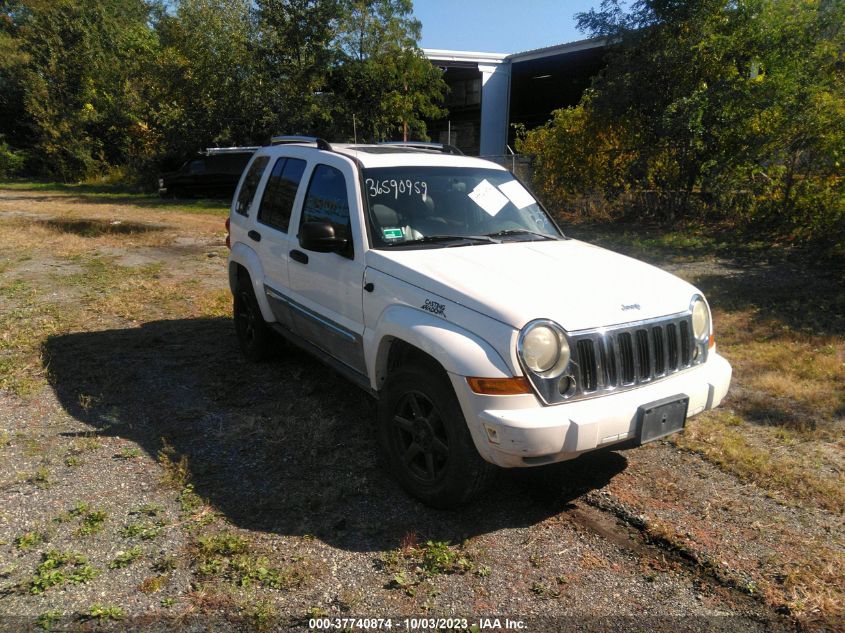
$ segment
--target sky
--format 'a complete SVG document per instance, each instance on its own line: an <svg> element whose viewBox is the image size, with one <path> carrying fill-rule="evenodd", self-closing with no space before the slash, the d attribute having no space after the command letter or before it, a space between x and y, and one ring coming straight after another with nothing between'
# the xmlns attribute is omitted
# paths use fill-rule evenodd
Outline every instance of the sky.
<svg viewBox="0 0 845 633"><path fill-rule="evenodd" d="M599 5L601 0L414 0L414 14L422 23L422 38L419 44L423 48L506 53L513 53L583 39L587 36L576 29L575 14Z"/></svg>

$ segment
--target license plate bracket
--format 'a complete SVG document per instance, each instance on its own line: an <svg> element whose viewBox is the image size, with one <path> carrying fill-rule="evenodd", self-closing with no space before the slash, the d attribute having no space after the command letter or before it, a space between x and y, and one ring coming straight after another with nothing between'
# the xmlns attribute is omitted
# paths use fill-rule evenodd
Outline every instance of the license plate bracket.
<svg viewBox="0 0 845 633"><path fill-rule="evenodd" d="M638 425L637 440L640 445L657 440L684 429L689 405L689 397L684 394L680 394L640 406L638 410Z"/></svg>

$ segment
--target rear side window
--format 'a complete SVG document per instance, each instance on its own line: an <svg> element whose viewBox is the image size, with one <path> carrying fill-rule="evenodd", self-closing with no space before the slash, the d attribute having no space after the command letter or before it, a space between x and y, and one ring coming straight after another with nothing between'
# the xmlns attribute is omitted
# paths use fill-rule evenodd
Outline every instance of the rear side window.
<svg viewBox="0 0 845 633"><path fill-rule="evenodd" d="M301 222L322 221L329 221L334 227L336 236L345 238L351 242L351 235L349 205L345 178L340 170L326 165L318 165L313 172L305 200Z"/></svg>
<svg viewBox="0 0 845 633"><path fill-rule="evenodd" d="M287 232L295 198L306 164L304 160L292 158L281 158L276 161L264 191L258 213L258 221L281 231Z"/></svg>
<svg viewBox="0 0 845 633"><path fill-rule="evenodd" d="M213 157L207 161L207 169L216 173L240 175L251 158L252 153L234 153L232 154L225 154Z"/></svg>
<svg viewBox="0 0 845 633"><path fill-rule="evenodd" d="M265 156L261 156L254 161L246 175L239 191L235 211L242 215L247 216L253 199L265 168L269 162L269 157Z"/></svg>
<svg viewBox="0 0 845 633"><path fill-rule="evenodd" d="M188 166L188 173L192 175L203 174L206 170L206 165L205 160L201 159L197 159L190 162Z"/></svg>

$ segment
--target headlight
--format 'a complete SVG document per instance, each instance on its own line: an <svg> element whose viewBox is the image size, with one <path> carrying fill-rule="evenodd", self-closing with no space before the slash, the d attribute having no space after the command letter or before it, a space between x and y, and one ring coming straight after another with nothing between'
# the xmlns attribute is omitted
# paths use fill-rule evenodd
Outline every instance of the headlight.
<svg viewBox="0 0 845 633"><path fill-rule="evenodd" d="M520 334L518 351L524 364L530 371L545 377L551 377L562 373L569 361L570 351L566 337L562 329L551 321L534 321L526 326Z"/></svg>
<svg viewBox="0 0 845 633"><path fill-rule="evenodd" d="M700 340L704 340L708 338L710 334L710 317L709 310L705 302L700 296L696 296L693 300L691 307L692 315L692 323L693 333L696 339Z"/></svg>

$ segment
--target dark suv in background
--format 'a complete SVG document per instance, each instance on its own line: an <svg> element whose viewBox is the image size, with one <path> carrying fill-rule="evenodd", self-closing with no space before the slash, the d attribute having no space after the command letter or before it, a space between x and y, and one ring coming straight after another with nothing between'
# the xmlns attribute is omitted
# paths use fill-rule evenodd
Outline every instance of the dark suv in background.
<svg viewBox="0 0 845 633"><path fill-rule="evenodd" d="M176 171L165 173L159 178L159 194L163 197L207 197L232 198L244 169L257 147L231 147L229 148L208 148L200 155L187 161Z"/></svg>

